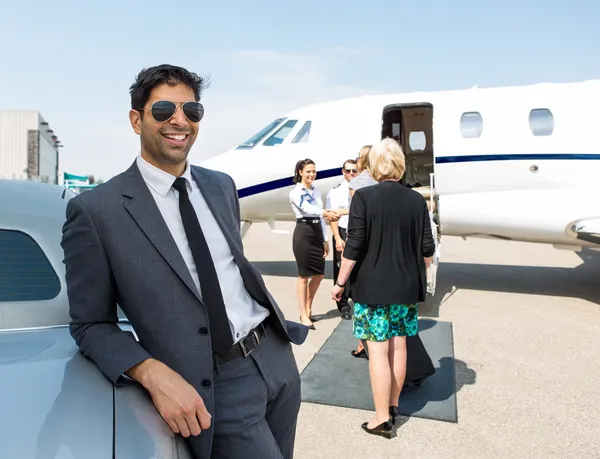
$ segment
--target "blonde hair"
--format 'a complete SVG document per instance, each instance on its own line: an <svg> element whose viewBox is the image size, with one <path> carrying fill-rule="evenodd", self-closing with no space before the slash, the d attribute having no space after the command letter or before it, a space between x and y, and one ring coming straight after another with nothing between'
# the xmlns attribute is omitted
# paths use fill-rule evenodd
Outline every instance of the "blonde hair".
<svg viewBox="0 0 600 459"><path fill-rule="evenodd" d="M369 154L369 169L372 176L377 182L384 180L400 180L403 176L406 170L405 157L401 147L398 142L391 138L386 138L371 148Z"/></svg>
<svg viewBox="0 0 600 459"><path fill-rule="evenodd" d="M358 172L361 172L367 169L369 169L369 153L372 147L372 145L366 145L361 148L361 149L358 154L357 161L357 166Z"/></svg>

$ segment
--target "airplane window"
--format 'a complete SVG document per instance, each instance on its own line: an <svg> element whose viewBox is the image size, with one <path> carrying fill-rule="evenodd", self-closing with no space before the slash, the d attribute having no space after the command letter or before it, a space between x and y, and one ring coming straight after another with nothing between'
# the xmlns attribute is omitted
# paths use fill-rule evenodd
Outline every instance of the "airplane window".
<svg viewBox="0 0 600 459"><path fill-rule="evenodd" d="M529 118L529 126L531 131L534 136L548 136L552 134L554 127L554 118L550 110L546 109L534 109L530 111Z"/></svg>
<svg viewBox="0 0 600 459"><path fill-rule="evenodd" d="M409 146L412 151L424 151L426 147L426 137L424 131L412 131L409 135Z"/></svg>
<svg viewBox="0 0 600 459"><path fill-rule="evenodd" d="M294 138L291 143L305 143L309 141L310 134L311 128L311 121L307 121L302 127Z"/></svg>
<svg viewBox="0 0 600 459"><path fill-rule="evenodd" d="M238 146L236 149L248 149L252 148L266 136L270 132L276 127L282 123L286 118L278 118L247 140Z"/></svg>
<svg viewBox="0 0 600 459"><path fill-rule="evenodd" d="M281 144L293 129L297 122L297 120L289 120L282 126L263 143L264 146L273 146Z"/></svg>
<svg viewBox="0 0 600 459"><path fill-rule="evenodd" d="M481 136L483 127L483 121L481 116L479 112L466 112L462 114L460 121L460 127L463 138L477 138Z"/></svg>
<svg viewBox="0 0 600 459"><path fill-rule="evenodd" d="M31 237L21 231L7 230L0 230L0 302L23 301L38 301L52 299L59 294L61 287L59 279L43 251Z"/></svg>

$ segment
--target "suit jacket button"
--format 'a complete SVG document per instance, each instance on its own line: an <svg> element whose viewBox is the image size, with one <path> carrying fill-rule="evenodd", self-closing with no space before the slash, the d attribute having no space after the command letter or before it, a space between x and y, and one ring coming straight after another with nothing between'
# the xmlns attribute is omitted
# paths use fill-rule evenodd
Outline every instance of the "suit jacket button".
<svg viewBox="0 0 600 459"><path fill-rule="evenodd" d="M205 388L209 388L211 385L211 381L206 379L202 381L201 385Z"/></svg>
<svg viewBox="0 0 600 459"><path fill-rule="evenodd" d="M203 335L204 336L208 334L208 329L205 327L201 327L199 330L200 335Z"/></svg>

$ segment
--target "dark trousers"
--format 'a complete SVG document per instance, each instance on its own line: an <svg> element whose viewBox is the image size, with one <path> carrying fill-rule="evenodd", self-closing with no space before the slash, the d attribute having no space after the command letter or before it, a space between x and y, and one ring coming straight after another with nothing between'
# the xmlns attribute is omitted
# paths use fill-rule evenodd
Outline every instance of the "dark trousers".
<svg viewBox="0 0 600 459"><path fill-rule="evenodd" d="M337 242L335 236L333 236L333 245L332 249L333 255L333 279L334 285L336 281L339 273L342 255L342 252L337 251L336 246ZM337 303L337 307L340 312L349 312L350 308L348 301L348 288L346 287L343 292L341 300ZM339 232L342 239L346 241L347 235L347 230L343 228L339 227Z"/></svg>
<svg viewBox="0 0 600 459"><path fill-rule="evenodd" d="M301 383L298 368L289 342L281 338L273 326L269 324L265 331L265 335L255 350L247 358L240 357L216 366L214 377L214 399L215 403L211 429L214 430L211 459L293 459L298 414L301 402ZM196 437L191 436L186 439L194 459L209 458L201 452L205 452L202 436L207 433L202 433Z"/></svg>

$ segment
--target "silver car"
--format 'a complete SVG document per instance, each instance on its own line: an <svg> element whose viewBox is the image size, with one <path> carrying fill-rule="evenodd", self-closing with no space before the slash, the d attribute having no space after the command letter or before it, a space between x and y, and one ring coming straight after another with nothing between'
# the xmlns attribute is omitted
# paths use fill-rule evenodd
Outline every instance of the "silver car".
<svg viewBox="0 0 600 459"><path fill-rule="evenodd" d="M140 386L116 387L100 371L94 363L82 356L69 332L69 318L62 250L60 243L67 201L75 195L61 186L33 182L0 180L0 459L191 459L183 439L173 434L154 406L149 396ZM120 325L123 329L132 329L124 318Z"/></svg>

